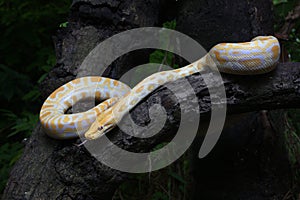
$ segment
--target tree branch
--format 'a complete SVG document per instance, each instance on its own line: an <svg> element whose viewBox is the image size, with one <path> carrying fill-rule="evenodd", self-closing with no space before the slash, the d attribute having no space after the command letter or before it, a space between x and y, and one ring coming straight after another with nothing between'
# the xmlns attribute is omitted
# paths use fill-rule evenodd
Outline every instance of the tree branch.
<svg viewBox="0 0 300 200"><path fill-rule="evenodd" d="M4 194L3 199L23 199L50 198L64 199L68 198L73 199L107 199L111 197L116 189L124 180L128 179L128 174L112 169L103 165L90 155L84 147L78 147L73 145L74 141L59 141L48 138L39 126L38 126L27 143L24 153L13 169L6 189ZM242 76L224 75L225 86L227 94L228 110L229 113L238 113L264 109L295 108L299 108L300 96L300 63L285 63L278 66L276 70L268 74L256 76ZM148 139L138 139L122 133L117 127L108 135L112 142L121 148L137 152L147 152L162 142L167 141L174 136L180 119L177 115L181 112L174 96L165 86L156 91L134 108L131 114L136 122L141 125L149 124L148 107L155 103L160 99L161 104L166 108L168 115L167 122L160 133ZM210 110L210 102L204 84L200 75L196 74L187 78L194 89L197 96L202 98L198 99L201 114L208 115ZM180 87L185 80L181 79L169 84L174 84L178 86L175 92L182 96L184 101L189 101L189 96L184 95L184 88ZM189 112L193 107L186 106L181 108L183 112ZM107 152L104 156L109 156L111 146L106 146Z"/></svg>
<svg viewBox="0 0 300 200"><path fill-rule="evenodd" d="M22 156L13 168L2 199L110 199L121 182L129 178L128 174L114 170L101 164L83 147L73 145L82 141L59 141L47 137L39 125L28 140ZM71 19L67 28L60 30L60 34L56 38L57 66L52 70L42 86L44 98L48 96L54 89L75 77L77 72L77 68L88 53L95 45L111 35L118 32L141 26L154 26L159 20L159 9L158 1L101 1L75 0L72 6ZM257 76L243 76L223 75L227 94L228 113L238 113L264 109L274 109L292 107L299 108L300 63L294 63L280 64L274 72ZM237 1L230 4L238 6L234 9L224 1L211 1L206 5L194 0L198 5L199 10L204 10L202 14L197 11L194 16L189 12L181 14L181 23L188 27L181 28L200 40L207 41L206 46L210 46L220 41L245 40L253 36L249 30L248 13L243 5L248 5L248 1ZM171 91L163 87L155 91L132 110L131 115L135 122L140 125L148 125L150 120L148 110L153 104L158 103L165 107L168 115L164 128L156 136L146 139L138 139L122 133L117 127L107 135L113 143L121 148L137 152L147 152L162 142L170 140L176 132L180 119L180 112L189 112L195 109L188 103L180 108L177 99ZM197 112L203 116L208 118L210 111L210 98L201 76L197 74L187 77L187 79L195 91L200 108ZM185 88L181 87L186 79L182 79L165 85L169 87L173 86L174 92L182 97L181 101L190 102L190 96L185 94ZM134 62L119 62L112 67L112 77L117 77L132 66ZM264 18L262 27L273 27L272 22L267 26L265 22L270 22L269 18L271 14L260 15L252 9L255 20ZM256 1L260 9L262 3L271 3L266 1ZM136 61L139 56L131 56L132 60ZM113 146L106 146L106 153ZM209 78L213 79L212 74L206 74ZM183 20L190 17L190 22ZM269 33L270 31L258 33L261 34ZM189 4L193 1L185 1ZM256 27L259 23L253 23ZM255 28L255 34L259 29ZM110 156L109 153L103 156Z"/></svg>

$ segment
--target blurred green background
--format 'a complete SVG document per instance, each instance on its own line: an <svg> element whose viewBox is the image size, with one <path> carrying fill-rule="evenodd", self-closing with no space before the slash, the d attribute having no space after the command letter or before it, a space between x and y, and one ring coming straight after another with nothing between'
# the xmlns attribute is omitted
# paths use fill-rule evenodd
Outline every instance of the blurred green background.
<svg viewBox="0 0 300 200"><path fill-rule="evenodd" d="M39 97L40 93L38 89L38 85L56 62L55 58L54 45L52 38L61 24L67 20L71 0L58 0L50 1L30 0L26 1L14 0L0 0L0 31L1 35L0 40L0 102L1 106L0 113L0 195L2 192L6 183L10 169L22 153L22 140L30 135L38 120L38 114L42 103Z"/></svg>
<svg viewBox="0 0 300 200"><path fill-rule="evenodd" d="M11 168L22 152L22 140L30 135L38 120L38 114L42 103L39 97L40 93L38 89L38 84L44 79L46 75L56 62L55 58L54 45L52 37L56 33L57 29L65 27L71 2L71 0L55 0L51 1L29 0L25 1L13 0L0 0L0 31L1 35L0 40L0 105L1 103L0 115L0 195L4 188ZM288 35L289 40L284 43L291 61L300 61L300 23L299 20ZM290 11L292 11L298 1L294 0L273 0L275 8L275 16L276 22L275 29L277 33L285 22L285 18ZM300 113L294 110L287 111L288 122L293 129L287 131L288 139L289 135L293 135L294 139L300 144L299 136L300 134L300 124L298 119L300 119ZM296 154L300 153L300 149L299 145L291 145L287 144L291 158L296 163ZM178 180L184 185L185 181L182 177L169 170L168 176ZM162 192L156 194L158 199L162 199L166 198ZM150 59L155 59L155 52Z"/></svg>

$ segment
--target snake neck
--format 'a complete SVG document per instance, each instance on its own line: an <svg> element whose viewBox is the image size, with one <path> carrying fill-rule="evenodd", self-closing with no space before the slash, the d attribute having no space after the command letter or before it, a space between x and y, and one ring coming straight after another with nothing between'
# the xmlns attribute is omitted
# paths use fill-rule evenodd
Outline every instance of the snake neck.
<svg viewBox="0 0 300 200"><path fill-rule="evenodd" d="M193 63L182 68L168 71L159 72L151 75L135 86L130 93L117 103L106 113L102 114L101 120L97 120L97 124L95 128L99 127L103 134L116 125L116 123L120 122L124 115L126 114L147 96L159 87L165 84L196 73L205 71L207 69L218 70L222 72L242 75L251 74L258 74L265 73L273 69L279 58L280 50L279 43L276 37L268 36L266 37L260 37L254 38L251 42L239 43L224 43L214 46L205 56Z"/></svg>
<svg viewBox="0 0 300 200"><path fill-rule="evenodd" d="M129 111L133 108L143 99L159 87L167 83L187 76L201 71L205 65L208 61L206 56L197 61L185 67L178 69L167 71L160 72L153 74L145 79L131 90L131 92L126 95L119 101L114 105L99 115L94 123L93 123L85 134L86 139L95 139L103 135L110 130L116 126Z"/></svg>
<svg viewBox="0 0 300 200"><path fill-rule="evenodd" d="M209 55L207 53L205 56L193 63L181 68L167 71L159 72L153 74L145 79L134 87L128 95L127 95L114 105L111 110L111 114L114 114L116 122L119 122L125 114L126 114L147 96L153 92L153 91L167 83L186 77L192 74L201 72L205 70L208 65L212 62Z"/></svg>

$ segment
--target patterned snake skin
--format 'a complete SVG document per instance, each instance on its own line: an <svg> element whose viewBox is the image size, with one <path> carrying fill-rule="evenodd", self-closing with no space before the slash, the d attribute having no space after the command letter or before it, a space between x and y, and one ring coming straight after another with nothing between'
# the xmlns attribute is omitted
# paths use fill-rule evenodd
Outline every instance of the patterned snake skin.
<svg viewBox="0 0 300 200"><path fill-rule="evenodd" d="M156 73L146 78L138 84L132 89L123 83L112 79L101 77L85 77L74 80L62 86L56 90L47 98L42 107L40 113L40 119L42 126L47 134L51 137L58 139L68 139L75 138L81 135L88 139L96 139L114 128L121 118L140 102L144 98L160 86L166 83L185 77L203 70L208 66L216 65L220 72L241 75L250 75L266 73L274 69L279 59L280 51L280 46L278 40L272 36L258 36L249 42L239 43L222 43L215 46L203 57L197 61L187 66L178 69ZM76 102L87 98L106 99L106 100L88 111L74 114L65 114L68 108L72 107Z"/></svg>

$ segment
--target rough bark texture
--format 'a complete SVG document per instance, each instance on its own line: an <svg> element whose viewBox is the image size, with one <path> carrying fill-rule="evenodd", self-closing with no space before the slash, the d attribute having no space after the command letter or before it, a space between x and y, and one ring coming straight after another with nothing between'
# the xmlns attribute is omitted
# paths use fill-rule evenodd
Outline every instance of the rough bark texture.
<svg viewBox="0 0 300 200"><path fill-rule="evenodd" d="M109 199L115 190L121 182L126 180L127 174L114 170L103 165L91 156L84 148L73 145L74 141L59 141L48 138L38 125L32 136L27 143L23 156L14 167L6 190L3 199L34 199L38 198L47 199ZM296 107L300 105L295 103L300 101L300 63L282 64L272 73L255 77L257 81L253 81L245 77L239 78L227 76L226 90L228 95L227 100L230 106L228 110L237 113L261 109L289 107ZM110 137L113 143L124 149L133 150L136 152L143 152L151 150L157 144L172 138L181 117L176 117L180 111L176 102L170 93L166 88L161 88L156 91L143 102L134 109L132 115L138 117L139 124L146 124L149 119L147 110L147 107L161 99L161 103L167 110L169 114L166 126L158 135L150 139L144 140L135 139L130 136L122 134L120 130L116 129L111 132ZM210 106L209 97L205 91L205 86L200 75L194 75L187 78L198 96L201 109L200 113L208 115ZM177 87L176 93L185 97L181 101L189 101L190 96L184 96L184 88ZM185 112L189 112L194 108L190 107L180 107ZM170 84L182 85L185 80L182 79ZM256 85L257 90L253 90L253 82L260 83ZM235 109L229 109L232 105ZM111 147L107 146L108 152ZM281 85L284 87L277 87Z"/></svg>
<svg viewBox="0 0 300 200"><path fill-rule="evenodd" d="M284 127L282 111L276 112L269 112L269 118L273 122L271 127L267 128L262 125L266 120L260 112L254 112L244 115L236 115L232 117L228 117L220 139L217 145L208 157L200 160L196 159L202 139L196 140L193 148L192 157L193 162L192 167L193 180L191 180L193 189L191 193L192 199L282 199L290 189L291 179L288 163L284 146L283 131ZM209 49L216 43L224 41L237 41L248 40L257 35L266 35L273 34L273 23L272 2L256 0L252 1L241 1L237 0L229 1L221 1L192 0L188 1L181 1L179 12L178 26L179 30L189 35L195 39L206 48ZM238 112L242 110L249 111L248 108L253 107L250 102L255 102L258 109L274 109L274 104L267 105L269 101L276 92L267 92L265 97L258 101L248 101L247 105L238 108ZM236 77L234 81L239 84L244 85L240 81L252 82L252 86L242 91L247 91L260 90L258 85L267 83L258 77L254 79L251 77ZM233 104L229 103L228 112L236 113L235 101L235 97L232 98ZM289 95L280 95L280 98L289 98ZM284 88L285 86L274 83L279 88ZM261 107L259 102L264 102L265 106ZM275 121L270 116L278 116ZM291 73L292 76L299 73ZM237 94L246 95L239 93L237 88Z"/></svg>
<svg viewBox="0 0 300 200"><path fill-rule="evenodd" d="M217 43L224 41L238 42L239 41L248 41L254 37L252 36L273 34L273 23L272 2L268 0L264 1L260 0L247 1L231 0L220 1L220 0L211 1L207 0L193 0L189 1L179 1L178 29L182 32L185 33L195 39L208 50Z"/></svg>
<svg viewBox="0 0 300 200"><path fill-rule="evenodd" d="M73 146L77 141L59 141L48 138L38 125L26 145L23 155L13 168L3 199L110 199L118 185L128 178L128 174L117 171L103 165L90 155L84 147ZM73 2L70 21L68 28L60 30L55 40L58 62L42 85L44 97L48 96L55 88L72 79L76 76L78 67L86 55L97 43L110 36L121 31L141 26L154 26L159 20L159 2L154 0L150 1L116 1L100 0L96 1L78 0ZM188 34L208 48L220 41L236 41L247 40L258 34L272 33L271 12L270 3L263 0L249 1L225 1L180 1L177 8L179 13L178 24L180 30ZM267 109L275 109L291 107L299 107L300 95L300 63L288 63L279 65L275 71L264 75L254 76L240 76L223 75L227 94L228 110L230 114ZM122 133L117 127L109 135L110 140L115 144L124 149L136 152L147 152L161 142L170 140L176 132L180 119L180 111L188 113L195 108L188 106L180 108L175 96L165 87L160 87L135 108L131 111L133 118L139 125L148 125L149 119L148 108L157 102L164 106L168 114L166 125L160 133L148 139L138 139ZM187 78L197 94L200 109L201 119L210 116L210 98L202 78L198 73ZM235 190L231 190L231 195L225 195L229 190L212 190L212 186L219 178L205 177L211 180L207 185L203 182L198 183L200 188L206 185L207 192L193 198L219 199L223 198L257 199L255 195L248 194L247 198L237 194ZM140 54L138 61L131 55L125 56L113 63L107 75L116 78L130 67L145 61L145 55ZM181 101L189 102L190 96L185 96L185 90L181 86L186 79L181 79L167 85L168 86L175 85L176 94L183 97ZM231 145L227 136L227 144L215 150L209 159L218 159L224 155L217 152ZM261 161L270 157L263 154L253 154L252 159L262 156ZM220 166L220 163L207 162L209 167ZM233 162L237 158L250 157L246 155L238 157L231 157ZM214 80L212 74L208 72L207 76ZM242 140L237 146L246 145ZM237 135L228 138L236 140ZM107 146L107 152L113 147ZM256 192L258 187L252 184ZM238 191L247 191L244 187ZM278 155L285 151L278 150ZM213 196L221 191L220 196ZM255 151L255 145L250 149ZM288 163L283 158L282 163ZM237 187L232 182L231 187ZM284 193L284 187L279 193ZM219 183L218 188L224 185ZM267 193L268 198L273 196ZM246 175L251 177L251 172ZM255 167L255 163L249 167ZM272 187L271 192L276 191ZM236 172L230 171L231 175ZM242 138L251 136L247 135ZM232 176L228 176L229 180Z"/></svg>
<svg viewBox="0 0 300 200"><path fill-rule="evenodd" d="M101 0L97 1L79 0L74 0L71 7L70 19L67 27L62 29L58 30L58 34L54 38L56 50L57 64L46 79L41 85L43 98L45 98L54 90L63 84L75 78L78 73L78 69L84 59L93 48L100 42L113 35L123 31L139 27L154 26L158 23L159 13L159 4L158 0L140 1ZM147 55L138 52L130 55L126 55L114 62L111 66L103 75L113 78L118 78L133 66L144 63L149 60L148 59Z"/></svg>
<svg viewBox="0 0 300 200"><path fill-rule="evenodd" d="M110 199L114 191L118 186L121 181L125 180L126 174L107 168L91 157L88 152L73 145L74 141L58 141L47 138L43 133L38 125L28 142L22 157L11 173L11 177L2 199ZM45 99L50 93L63 84L75 78L78 72L78 68L89 52L101 41L119 32L137 27L150 26L154 26L158 20L159 5L157 0L138 1L102 0L93 1L83 0L74 0L72 4L69 22L67 27L59 30L57 35L54 39L55 43L57 58L57 64L49 74L41 86L42 97ZM122 72L127 71L131 65L125 64L133 60L134 56L138 57L131 64L143 63L146 55L127 55L113 63L106 75L116 79ZM126 66L121 68L121 64Z"/></svg>

